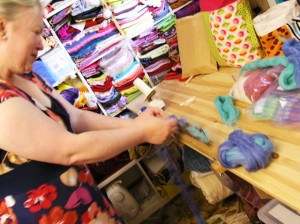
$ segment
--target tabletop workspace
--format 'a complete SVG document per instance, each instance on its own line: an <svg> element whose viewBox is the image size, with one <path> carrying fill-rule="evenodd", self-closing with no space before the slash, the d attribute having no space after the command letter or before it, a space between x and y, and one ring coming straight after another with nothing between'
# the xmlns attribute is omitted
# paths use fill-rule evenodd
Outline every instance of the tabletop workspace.
<svg viewBox="0 0 300 224"><path fill-rule="evenodd" d="M285 204L295 210L300 212L300 153L298 144L300 137L300 133L296 127L285 126L272 122L260 122L251 120L246 113L246 109L249 105L239 101L233 102L240 112L240 117L232 127L223 124L222 120L214 104L214 99L218 96L223 96L228 94L235 81L238 76L239 70L235 68L223 67L218 72L206 75L200 75L193 77L191 81L187 83L176 80L165 80L156 86L156 98L162 98L166 105L165 109L168 114L175 115L180 118L184 118L192 124L197 125L202 129L206 131L211 142L210 146L184 133L179 134L179 140L208 158L213 160L217 160L218 147L226 140L230 133L235 130L240 129L249 134L261 133L267 135L274 145L274 152L279 155L277 159L273 158L267 168L259 170L255 172L249 172L243 167L234 168L229 170L262 191ZM180 104L193 97L193 101L181 107Z"/></svg>

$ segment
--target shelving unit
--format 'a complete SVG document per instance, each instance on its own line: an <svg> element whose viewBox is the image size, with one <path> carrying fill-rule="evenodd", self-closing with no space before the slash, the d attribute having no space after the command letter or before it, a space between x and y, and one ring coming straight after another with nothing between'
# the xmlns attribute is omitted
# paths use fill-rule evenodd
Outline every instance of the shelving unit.
<svg viewBox="0 0 300 224"><path fill-rule="evenodd" d="M136 216L125 219L126 223L131 224L139 224L160 208L167 204L171 200L180 193L179 188L174 185L174 191L170 194L166 193L162 196L156 188L151 179L146 169L145 161L148 159L156 159L158 158L156 154L152 152L136 160L133 160L114 173L104 180L98 184L98 188L104 191L117 181L121 181L123 186L131 193L138 202L140 206L140 210ZM167 161L164 161L165 166L167 166ZM121 215L123 213L119 211Z"/></svg>
<svg viewBox="0 0 300 224"><path fill-rule="evenodd" d="M102 7L102 16L104 16L104 9L107 17L107 15L111 14L111 17L105 19L109 22L113 22L117 29L119 35L116 39L108 37L107 40L102 40L97 43L97 48L99 51L103 48L103 53L96 51L100 54L83 66L86 67L100 60L109 54L112 51L105 48L116 42L120 41L123 37L127 46L134 56L134 60L136 60L140 65L144 74L145 78L151 87L152 87L156 84L157 78L153 82L153 78L149 76L145 67L141 62L138 56L136 51L132 48L131 41L133 36L128 36L121 27L114 15L111 13L112 8L106 0L101 1ZM126 109L126 104L124 107L120 107L117 111L113 112L108 112L108 108L99 101L93 91L90 85L87 81L87 78L83 76L81 72L82 66L76 65L76 63L70 54L65 50L66 55L67 54L69 59L73 61L74 69L78 77L93 97L101 111L104 115L117 116ZM54 37L58 39L58 43L61 48L65 49L64 43L60 39L56 32L59 32L53 30L49 22L54 16L62 11L68 7L71 7L77 0L70 1L64 1L56 8L52 11L44 15L44 21L46 25L51 31ZM154 24L150 27L154 27L162 21L172 15L174 15L175 10L174 10L167 4L168 13L158 20L153 23ZM156 74L162 76L169 70L165 70ZM176 11L184 7L192 2L191 0L185 4L176 10ZM144 32L141 31L134 36L138 36L136 35ZM149 27L144 27L146 31ZM64 23L58 27L62 27ZM131 102L127 102L127 104Z"/></svg>

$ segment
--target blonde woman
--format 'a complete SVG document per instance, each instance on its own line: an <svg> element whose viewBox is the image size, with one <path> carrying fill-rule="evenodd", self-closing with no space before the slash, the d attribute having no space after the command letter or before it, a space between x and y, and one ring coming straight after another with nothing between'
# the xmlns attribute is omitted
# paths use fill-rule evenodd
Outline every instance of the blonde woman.
<svg viewBox="0 0 300 224"><path fill-rule="evenodd" d="M38 0L0 0L0 144L0 223L96 223L123 223L122 218L118 216L106 198L98 191L88 170L84 164L92 163L107 160L136 145L146 142L154 144L160 144L166 141L177 129L177 122L165 115L161 110L151 108L135 119L124 119L108 117L90 112L77 109L70 104L39 77L30 71L32 64L36 59L38 51L43 49L40 37L43 28L42 15L42 8Z"/></svg>

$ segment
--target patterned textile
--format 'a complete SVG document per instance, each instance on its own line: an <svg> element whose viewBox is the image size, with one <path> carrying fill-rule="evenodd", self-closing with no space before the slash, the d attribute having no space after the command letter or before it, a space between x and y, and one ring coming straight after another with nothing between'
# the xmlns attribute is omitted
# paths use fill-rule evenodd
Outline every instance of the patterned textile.
<svg viewBox="0 0 300 224"><path fill-rule="evenodd" d="M262 58L262 54L261 47L252 25L251 11L249 3L246 0L241 2L237 1L217 10L206 12L201 12L203 16L207 31L213 40L210 41L212 51L219 65L241 67L251 61L257 60ZM200 3L200 9L201 7L201 1Z"/></svg>
<svg viewBox="0 0 300 224"><path fill-rule="evenodd" d="M28 160L0 149L0 157L1 161L0 170L0 217L1 223L38 223L42 224L55 223L82 224L80 223L124 223L115 211L107 199L100 192L95 185L93 178L86 166L64 166ZM51 101L51 108L41 107L36 101L23 91L5 82L0 82L0 95L1 103L13 97L21 97L32 103L47 115L54 120L65 127L68 131L72 132L69 117L67 113L60 103L51 96L52 88L45 83L42 79L33 73L25 74L23 77L35 83Z"/></svg>

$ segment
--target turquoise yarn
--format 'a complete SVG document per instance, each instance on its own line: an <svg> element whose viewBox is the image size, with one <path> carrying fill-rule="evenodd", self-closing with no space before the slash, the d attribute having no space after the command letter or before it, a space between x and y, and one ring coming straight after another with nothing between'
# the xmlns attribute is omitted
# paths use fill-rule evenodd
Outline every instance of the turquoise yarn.
<svg viewBox="0 0 300 224"><path fill-rule="evenodd" d="M285 66L280 75L278 81L281 88L285 90L290 90L298 88L295 78L295 66L294 64L289 62L286 56L278 56L277 57L269 58L266 59L253 61L249 63L242 67L240 71L240 75L246 70L251 70L259 68L272 67L272 66L281 65Z"/></svg>
<svg viewBox="0 0 300 224"><path fill-rule="evenodd" d="M231 126L239 117L240 115L239 110L234 106L233 101L233 97L231 96L219 96L215 98L214 103L221 117L224 124L229 125Z"/></svg>
<svg viewBox="0 0 300 224"><path fill-rule="evenodd" d="M204 143L209 144L210 141L208 137L206 132L202 129L196 125L193 125L187 121L188 120L182 118L180 119L175 115L171 115L169 116L178 121L179 129L183 132L184 132L193 137L199 140Z"/></svg>

